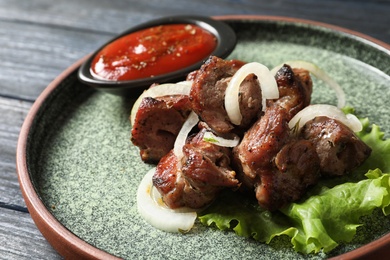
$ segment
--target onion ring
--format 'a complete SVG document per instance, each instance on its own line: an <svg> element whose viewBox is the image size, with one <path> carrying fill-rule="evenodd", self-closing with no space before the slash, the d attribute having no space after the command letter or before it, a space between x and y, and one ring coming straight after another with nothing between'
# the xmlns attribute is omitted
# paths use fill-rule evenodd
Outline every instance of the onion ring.
<svg viewBox="0 0 390 260"><path fill-rule="evenodd" d="M319 116L325 116L337 120L341 122L350 128L353 132L358 132L362 130L362 125L359 119L355 115L351 114L345 114L342 110L335 106L324 104L314 104L316 105L311 105L298 112L289 122L290 129L294 129L296 133L300 130L302 126L306 124L309 120L313 119Z"/></svg>
<svg viewBox="0 0 390 260"><path fill-rule="evenodd" d="M161 195L153 185L152 180L156 168L153 168L144 176L138 187L137 194L137 210L143 219L154 227L161 230L169 232L188 232L193 226L197 216L196 210L185 207L174 209L168 208L162 200Z"/></svg>
<svg viewBox="0 0 390 260"><path fill-rule="evenodd" d="M279 93L276 81L274 76L266 66L260 63L255 62L251 62L244 65L235 73L229 83L225 93L225 108L229 118L232 123L236 125L240 125L242 118L239 106L239 89L240 85L247 76L252 73L256 75L259 81L261 89L262 94L262 98L263 112L266 106L266 99L275 99L279 97Z"/></svg>
<svg viewBox="0 0 390 260"><path fill-rule="evenodd" d="M192 129L199 121L198 115L196 113L192 111L185 122L184 123L180 131L179 132L175 141L173 150L175 155L178 159L179 162L182 157L183 157L183 146L184 146L189 133Z"/></svg>

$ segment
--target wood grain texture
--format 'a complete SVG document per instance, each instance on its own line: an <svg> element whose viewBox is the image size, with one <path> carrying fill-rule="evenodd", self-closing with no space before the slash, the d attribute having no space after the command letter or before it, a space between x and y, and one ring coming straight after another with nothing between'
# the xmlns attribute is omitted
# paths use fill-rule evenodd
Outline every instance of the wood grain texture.
<svg viewBox="0 0 390 260"><path fill-rule="evenodd" d="M206 15L212 16L217 15L243 14L285 16L314 20L340 26L366 34L390 44L390 1L386 0L331 0L327 1L305 0L217 0L213 1L193 0L150 0L146 1L128 0L0 0L0 209L0 259L55 259L60 258L36 228L26 209L18 184L15 163L15 152L19 130L32 103L52 80L68 67L79 59L88 54L112 37L128 28L151 19L169 15L187 14Z"/></svg>
<svg viewBox="0 0 390 260"><path fill-rule="evenodd" d="M0 147L1 151L0 170L0 177L1 181L0 188L0 203L25 207L25 204L21 195L21 194L16 173L15 161L16 147L19 131L24 119L31 104L31 103L22 101L3 98L0 97Z"/></svg>
<svg viewBox="0 0 390 260"><path fill-rule="evenodd" d="M29 24L0 21L0 47L0 57L2 57L2 73L0 73L0 95L4 95L32 100L34 100L52 80L66 68L79 59L89 53L91 49L96 48L111 37L76 30L74 31L62 28L44 27L38 24ZM20 31L24 31L21 35Z"/></svg>
<svg viewBox="0 0 390 260"><path fill-rule="evenodd" d="M177 1L167 0L131 1L87 0L58 0L54 1L46 0L19 0L17 5L11 0L0 0L0 18L5 20L18 21L28 23L33 23L84 30L93 30L108 33L118 33L135 24L165 15L180 14L220 15L235 14L280 15L321 21L340 25L366 33L375 37L389 40L389 31L385 20L388 16L390 5L389 1L365 1L361 0L349 1L332 0L324 1L302 0L279 0L275 1L259 0L217 0L211 1L193 0Z"/></svg>
<svg viewBox="0 0 390 260"><path fill-rule="evenodd" d="M0 208L0 259L62 259L57 253L47 242L38 230L37 230L33 221L28 213L21 212L4 208Z"/></svg>
<svg viewBox="0 0 390 260"><path fill-rule="evenodd" d="M36 227L28 212L19 187L16 171L15 158L17 141L20 128L32 104L31 102L20 100L0 97L0 181L0 259L61 259L57 253L47 242Z"/></svg>

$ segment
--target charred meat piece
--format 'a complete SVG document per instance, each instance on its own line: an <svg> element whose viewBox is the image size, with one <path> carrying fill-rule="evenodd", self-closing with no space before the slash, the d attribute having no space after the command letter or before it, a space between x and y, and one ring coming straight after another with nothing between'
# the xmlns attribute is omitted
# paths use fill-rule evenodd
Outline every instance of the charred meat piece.
<svg viewBox="0 0 390 260"><path fill-rule="evenodd" d="M184 178L181 173L181 165L178 159L173 152L172 150L161 159L156 168L156 171L152 178L153 184L157 189L162 196L165 203L168 207L173 208L177 208L185 206L185 199L184 188L189 185Z"/></svg>
<svg viewBox="0 0 390 260"><path fill-rule="evenodd" d="M233 149L235 161L238 166L238 177L249 190L254 190L257 199L260 205L265 208L272 211L277 209L288 203L300 199L310 185L316 184L320 176L319 171L319 160L314 147L311 142L304 140L299 140L290 135L290 130L288 126L288 112L283 108L276 105L267 108L263 117L258 120L247 132L238 146Z"/></svg>
<svg viewBox="0 0 390 260"><path fill-rule="evenodd" d="M231 123L227 115L224 105L224 101L225 91L231 78L235 73L244 63L239 61L228 61L212 56L205 63L197 72L190 93L190 98L194 111L199 115L201 119L209 125L216 133L223 134L229 133L235 127ZM252 74L247 77L240 86L240 90L241 96L240 105L243 115L243 120L242 124L247 126L255 120L261 110L261 91L257 78Z"/></svg>
<svg viewBox="0 0 390 260"><path fill-rule="evenodd" d="M290 139L289 129L287 120L288 114L286 110L276 105L267 108L264 115L246 132L239 145L233 149L234 158L240 174L239 179L242 180L245 185L252 188L259 180L259 176L261 175L263 170L268 171L272 167L273 161L276 155L280 150Z"/></svg>
<svg viewBox="0 0 390 260"><path fill-rule="evenodd" d="M306 123L301 130L300 134L302 138L309 140L314 144L321 163L321 173L325 176L338 176L346 174L358 166L367 159L371 152L371 148L369 147L355 135L355 133L342 123L336 120L324 116L320 117L317 117Z"/></svg>
<svg viewBox="0 0 390 260"><path fill-rule="evenodd" d="M190 99L194 110L200 117L204 121L213 129L217 132L226 133L233 129L233 127L230 123L224 108L224 94L228 83L222 79L230 78L243 64L237 64L236 66L234 61L226 61L212 55L201 67L195 75L190 94Z"/></svg>
<svg viewBox="0 0 390 260"><path fill-rule="evenodd" d="M288 65L284 65L275 75L279 91L279 99L275 100L271 100L267 102L267 106L275 103L284 108L288 111L289 115L288 120L289 120L297 113L304 108L309 105L311 101L312 87L312 81L309 72L305 70L301 69L293 69Z"/></svg>
<svg viewBox="0 0 390 260"><path fill-rule="evenodd" d="M137 112L134 125L131 134L132 134L131 141L140 148L140 154L143 161L152 163L156 163L172 149L177 135L188 116L191 111L191 105L188 96L184 95L178 95L176 96L168 96L156 98L152 98L148 97L143 99Z"/></svg>
<svg viewBox="0 0 390 260"><path fill-rule="evenodd" d="M182 168L183 175L187 178L192 187L200 187L206 184L207 185L225 187L237 186L238 182L235 178L235 172L231 170L230 166L231 150L225 147L219 146L204 140L203 137L206 130L202 129L199 133L192 138L190 142L183 147L184 158Z"/></svg>
<svg viewBox="0 0 390 260"><path fill-rule="evenodd" d="M156 173L153 178L153 184L162 195L164 202L171 208L176 208L184 206L195 208L200 208L212 202L218 194L220 190L227 187L232 188L238 187L239 183L235 177L235 173L230 167L230 149L218 146L203 140L203 137L205 129L203 129L186 144L183 148L184 157L179 161L177 157L171 152L166 156L162 158L157 167Z"/></svg>
<svg viewBox="0 0 390 260"><path fill-rule="evenodd" d="M320 164L318 156L314 147L310 141L304 140L294 140L287 144L276 154L274 162L275 165L267 171L263 170L260 176L260 180L255 189L256 197L260 205L268 210L273 211L291 202L297 201L302 197L309 187L317 183L320 177Z"/></svg>

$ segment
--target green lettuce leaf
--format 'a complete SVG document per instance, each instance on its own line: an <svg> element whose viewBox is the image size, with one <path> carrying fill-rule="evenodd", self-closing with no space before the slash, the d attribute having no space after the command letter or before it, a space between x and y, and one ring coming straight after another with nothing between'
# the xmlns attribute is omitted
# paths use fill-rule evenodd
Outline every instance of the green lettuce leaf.
<svg viewBox="0 0 390 260"><path fill-rule="evenodd" d="M311 253L316 253L320 251L329 252L343 242L350 242L356 233L356 229L361 225L360 217L371 214L374 209L380 208L387 217L390 213L390 140L384 140L384 134L377 125L370 125L368 119L361 119L363 130L357 135L372 148L372 153L365 163L348 176L322 181L308 193L306 197L297 203L293 203L276 212L270 212L262 209L255 201L243 196L238 192L226 191L209 207L198 215L200 222L208 226L214 225L221 230L234 230L238 236L251 237L261 242L268 243L276 236L286 235L290 237L293 248L298 252L306 254ZM347 108L345 112L352 112L353 108Z"/></svg>
<svg viewBox="0 0 390 260"><path fill-rule="evenodd" d="M359 221L360 217L370 214L376 208L381 208L385 214L388 214L388 209L390 202L390 189L389 174L384 174L378 169L367 173L368 179L360 181L356 183L347 183L338 185L330 189L324 189L317 195L310 197L302 203L293 203L288 207L281 210L289 218L294 221L294 226L296 230L295 236L291 240L295 250L304 253L318 252L322 249L326 252L328 252L337 246L339 242L350 242L356 233L356 228L362 224Z"/></svg>
<svg viewBox="0 0 390 260"><path fill-rule="evenodd" d="M390 173L390 139L384 139L385 135L381 130L379 126L375 124L370 125L368 118L362 118L360 120L363 126L363 130L357 133L358 137L365 142L368 146L372 148L372 152L370 157L366 160L364 164L355 171L355 173L365 173L369 170L378 168L383 171L381 172ZM347 107L343 109L345 113L354 113L354 109L350 107Z"/></svg>

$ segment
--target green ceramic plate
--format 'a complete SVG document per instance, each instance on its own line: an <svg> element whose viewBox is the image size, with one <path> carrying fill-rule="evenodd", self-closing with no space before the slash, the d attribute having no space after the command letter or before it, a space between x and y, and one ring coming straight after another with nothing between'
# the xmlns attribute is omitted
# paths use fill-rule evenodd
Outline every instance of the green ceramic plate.
<svg viewBox="0 0 390 260"><path fill-rule="evenodd" d="M78 82L76 74L80 61L66 71L47 88L34 105L23 126L18 147L18 157L17 161L21 187L31 214L40 230L54 247L64 256L92 256L101 258L114 257L133 259L202 259L242 259L255 258L268 259L327 258L343 254L376 240L371 246L349 253L361 254L367 250L382 249L390 240L388 218L382 217L384 225L366 226L359 231L356 239L348 245L342 245L328 255L322 254L305 256L295 253L286 239L267 245L237 236L232 232L223 232L197 224L189 234L174 234L162 232L150 226L136 212L136 189L144 173L151 167L140 160L138 149L130 143L130 127L128 117L135 98L125 98L96 91ZM380 125L390 134L390 114L386 105L390 97L390 53L388 45L347 30L313 22L273 17L248 17L224 17L238 35L238 44L229 58L261 62L271 68L287 60L300 59L310 61L320 66L339 82L347 94L347 104L355 107L359 115L368 116L372 122ZM335 103L335 95L320 82L315 80L313 103Z"/></svg>

